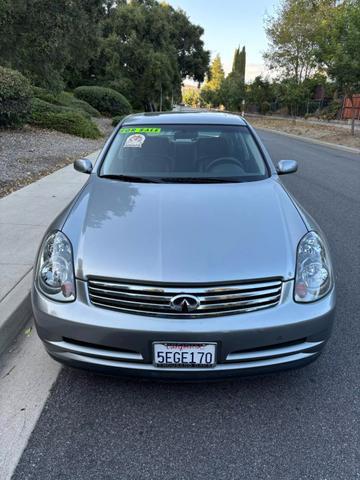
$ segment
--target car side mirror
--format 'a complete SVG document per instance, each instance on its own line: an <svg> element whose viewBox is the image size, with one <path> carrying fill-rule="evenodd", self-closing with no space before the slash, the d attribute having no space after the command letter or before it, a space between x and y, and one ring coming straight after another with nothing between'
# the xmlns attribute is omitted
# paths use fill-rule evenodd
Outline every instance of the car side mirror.
<svg viewBox="0 0 360 480"><path fill-rule="evenodd" d="M92 162L88 159L76 159L74 163L74 169L79 172L89 174L92 172L93 167Z"/></svg>
<svg viewBox="0 0 360 480"><path fill-rule="evenodd" d="M282 175L286 174L295 173L298 169L298 163L294 160L280 160L277 165L277 168L276 168L278 175Z"/></svg>

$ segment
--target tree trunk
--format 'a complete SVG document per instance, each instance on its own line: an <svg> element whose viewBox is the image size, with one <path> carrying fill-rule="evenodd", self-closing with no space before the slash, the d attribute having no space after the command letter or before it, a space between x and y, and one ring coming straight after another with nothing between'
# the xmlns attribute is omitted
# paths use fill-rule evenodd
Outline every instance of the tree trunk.
<svg viewBox="0 0 360 480"><path fill-rule="evenodd" d="M355 108L353 96L351 94L351 97L349 97L351 102L351 135L354 136L355 134Z"/></svg>

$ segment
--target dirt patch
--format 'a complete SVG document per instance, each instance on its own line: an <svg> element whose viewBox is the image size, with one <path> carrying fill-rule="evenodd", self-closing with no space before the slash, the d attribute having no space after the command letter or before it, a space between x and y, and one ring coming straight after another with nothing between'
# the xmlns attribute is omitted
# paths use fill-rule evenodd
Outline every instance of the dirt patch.
<svg viewBox="0 0 360 480"><path fill-rule="evenodd" d="M0 197L4 196L72 162L77 158L87 155L101 148L112 130L111 119L101 118L94 119L104 136L98 140L86 139L63 133L35 128L27 126L18 130L0 130Z"/></svg>
<svg viewBox="0 0 360 480"><path fill-rule="evenodd" d="M294 123L291 119L274 119L270 117L255 117L249 116L248 120L254 127L267 128L309 138L317 139L322 141L350 147L360 148L360 131L356 132L355 136L352 136L350 130L350 125L348 129L318 124L310 124L305 121L298 120Z"/></svg>

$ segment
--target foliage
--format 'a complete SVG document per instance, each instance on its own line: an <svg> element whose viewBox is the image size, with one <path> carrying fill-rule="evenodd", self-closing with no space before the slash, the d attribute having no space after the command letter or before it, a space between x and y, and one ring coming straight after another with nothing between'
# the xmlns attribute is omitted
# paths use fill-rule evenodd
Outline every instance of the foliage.
<svg viewBox="0 0 360 480"><path fill-rule="evenodd" d="M103 114L112 116L113 115L129 114L131 111L131 106L125 97L116 91L109 88L92 86L82 86L75 89L74 92L75 97L79 99L87 102Z"/></svg>
<svg viewBox="0 0 360 480"><path fill-rule="evenodd" d="M134 89L134 84L127 78L117 78L116 80L106 81L104 82L102 86L113 89L127 98L132 98L137 95Z"/></svg>
<svg viewBox="0 0 360 480"><path fill-rule="evenodd" d="M125 115L120 115L113 117L112 122L112 126L114 126L114 127L119 124L122 119L125 118Z"/></svg>
<svg viewBox="0 0 360 480"><path fill-rule="evenodd" d="M97 0L80 0L55 2L51 0L0 0L0 27L1 35L0 64L17 69L27 76L34 84L56 93L82 85L96 85L112 88L129 99L135 108L150 110L159 109L161 101L165 107L181 97L181 82L187 75L202 82L209 66L209 52L205 50L202 38L203 30L200 26L192 24L184 12L156 0L109 1Z"/></svg>
<svg viewBox="0 0 360 480"><path fill-rule="evenodd" d="M349 98L353 105L353 95L360 92L360 3L357 1L348 0L338 6L329 12L327 16L323 18L319 35L319 58L326 67L330 78L334 79L340 92ZM352 133L354 134L355 125L354 108L353 109Z"/></svg>
<svg viewBox="0 0 360 480"><path fill-rule="evenodd" d="M71 110L65 107L54 105L39 99L34 99L32 107L32 113L30 123L43 128L52 129L86 138L97 138L101 136L101 134L96 125L88 118L78 111Z"/></svg>
<svg viewBox="0 0 360 480"><path fill-rule="evenodd" d="M195 108L199 107L200 101L200 94L199 89L198 89L194 87L186 87L183 89L182 96L183 102L187 105L188 105Z"/></svg>
<svg viewBox="0 0 360 480"><path fill-rule="evenodd" d="M198 81L202 81L208 68L209 54L204 48L201 38L203 31L201 27L192 24L182 11L174 9L166 3L159 3L154 0L134 0L130 2L122 2L111 8L107 17L103 23L104 36L100 53L94 62L92 72L96 78L106 81L119 81L127 87L120 93L126 93L133 107L148 110L156 110L168 105L181 98L181 80L187 76L191 76Z"/></svg>
<svg viewBox="0 0 360 480"><path fill-rule="evenodd" d="M243 83L245 83L246 58L246 54L245 45L240 51L240 47L235 50L232 69L232 73L239 76L239 80Z"/></svg>
<svg viewBox="0 0 360 480"><path fill-rule="evenodd" d="M72 110L78 110L86 116L93 117L100 117L100 112L93 107L88 103L73 96L75 95L68 92L62 92L55 94L44 89L37 87L33 87L33 91L36 98L44 101L51 104L59 106L66 107Z"/></svg>
<svg viewBox="0 0 360 480"><path fill-rule="evenodd" d="M221 85L220 92L220 102L224 105L227 110L241 111L242 107L241 108L242 102L245 98L245 85L242 79L242 76L236 73L232 72L225 78Z"/></svg>
<svg viewBox="0 0 360 480"><path fill-rule="evenodd" d="M309 114L305 115L305 118L315 117L319 119L328 120L332 120L336 119L343 103L338 100L333 100L329 105L318 111L313 114Z"/></svg>
<svg viewBox="0 0 360 480"><path fill-rule="evenodd" d="M102 0L83 0L55 2L51 0L38 0L16 1L5 0L0 11L1 41L5 41L5 46L0 49L0 62L22 72L35 84L56 91L60 91L65 83L88 67L90 60L96 51L99 38L99 20L104 13Z"/></svg>
<svg viewBox="0 0 360 480"><path fill-rule="evenodd" d="M210 66L209 77L202 88L200 96L202 103L208 106L218 107L221 102L221 87L225 77L224 70L222 65L220 56L217 55Z"/></svg>
<svg viewBox="0 0 360 480"><path fill-rule="evenodd" d="M275 69L284 78L290 78L299 83L313 74L318 65L317 50L317 42L319 31L319 26L324 16L334 5L334 0L283 0L275 16L266 18L265 29L270 45L268 50L264 56L270 69Z"/></svg>
<svg viewBox="0 0 360 480"><path fill-rule="evenodd" d="M73 109L78 110L93 117L100 117L100 112L89 104L87 101L81 100L77 98L71 93L64 91L57 95L57 99L61 105L66 106Z"/></svg>
<svg viewBox="0 0 360 480"><path fill-rule="evenodd" d="M30 113L31 107L32 90L30 84L26 78L18 72L13 70L2 67L0 67L0 127L22 126L28 118Z"/></svg>
<svg viewBox="0 0 360 480"><path fill-rule="evenodd" d="M43 100L40 98L35 97L31 103L31 115L33 116L42 113L46 113L50 112L53 113L58 113L77 112L77 110L70 107L68 107ZM91 116L84 112L80 112L89 119Z"/></svg>
<svg viewBox="0 0 360 480"><path fill-rule="evenodd" d="M235 50L232 69L231 73L221 82L220 93L220 102L224 105L227 110L242 111L242 103L245 98L245 81L246 59L246 55L245 46L240 51L240 47Z"/></svg>
<svg viewBox="0 0 360 480"><path fill-rule="evenodd" d="M275 85L270 83L269 79L264 79L260 76L257 76L252 83L249 84L247 92L247 103L256 105L259 109L259 113L264 114L268 113L270 109L270 104L276 97L275 89Z"/></svg>

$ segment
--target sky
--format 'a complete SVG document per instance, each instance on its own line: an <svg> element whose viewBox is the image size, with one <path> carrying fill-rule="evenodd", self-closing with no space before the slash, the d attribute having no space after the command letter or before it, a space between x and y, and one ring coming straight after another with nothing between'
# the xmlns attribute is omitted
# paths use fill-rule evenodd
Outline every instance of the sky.
<svg viewBox="0 0 360 480"><path fill-rule="evenodd" d="M263 61L262 54L267 48L267 41L264 29L264 14L272 14L280 0L165 0L175 8L179 7L186 12L192 22L201 25L205 31L203 38L205 44L205 48L211 51L212 58L219 53L226 73L231 71L233 55L236 47L245 45L247 54L246 81L254 79L256 75L268 73Z"/></svg>

